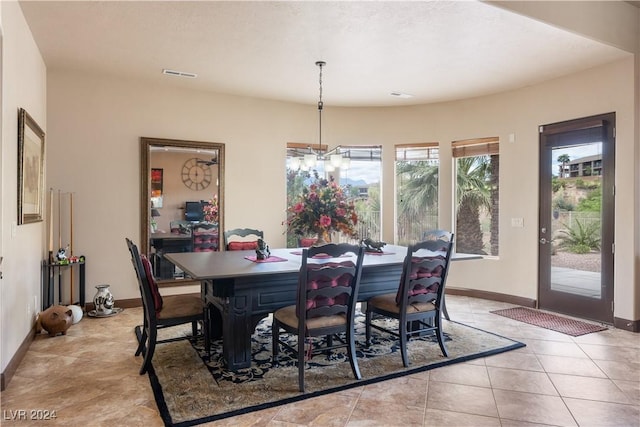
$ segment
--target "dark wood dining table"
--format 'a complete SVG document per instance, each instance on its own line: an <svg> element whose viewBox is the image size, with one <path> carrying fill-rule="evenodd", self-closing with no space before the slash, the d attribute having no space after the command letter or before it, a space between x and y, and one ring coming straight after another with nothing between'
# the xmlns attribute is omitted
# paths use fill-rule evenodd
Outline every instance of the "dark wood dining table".
<svg viewBox="0 0 640 427"><path fill-rule="evenodd" d="M249 367L251 363L251 337L258 322L276 310L285 306L295 304L298 275L301 264L302 248L271 249L271 256L279 260L272 262L256 262L246 258L255 258L255 251L189 252L165 254L166 259L177 266L193 279L201 281L202 287L202 296L206 304L215 306L218 310L213 310L212 333L213 337L222 335L223 345L223 355L230 370L236 370ZM402 246L386 245L383 253L366 253L363 265L358 300L365 301L378 294L395 292L398 287L403 261L408 249ZM453 254L452 261L479 259L480 255Z"/></svg>

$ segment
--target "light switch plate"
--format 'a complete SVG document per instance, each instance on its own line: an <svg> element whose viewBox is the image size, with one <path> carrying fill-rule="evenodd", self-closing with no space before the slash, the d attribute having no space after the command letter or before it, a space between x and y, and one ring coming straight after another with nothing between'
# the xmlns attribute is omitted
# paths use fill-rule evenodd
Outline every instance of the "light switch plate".
<svg viewBox="0 0 640 427"><path fill-rule="evenodd" d="M524 225L523 218L511 218L511 226L514 227L522 228Z"/></svg>

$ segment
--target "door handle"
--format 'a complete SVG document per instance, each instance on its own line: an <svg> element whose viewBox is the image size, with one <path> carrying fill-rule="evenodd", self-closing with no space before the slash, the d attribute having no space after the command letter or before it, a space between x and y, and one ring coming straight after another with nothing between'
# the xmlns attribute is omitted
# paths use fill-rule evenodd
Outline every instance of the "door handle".
<svg viewBox="0 0 640 427"><path fill-rule="evenodd" d="M549 241L545 238L541 238L540 241L541 244L547 244L548 242Z"/></svg>

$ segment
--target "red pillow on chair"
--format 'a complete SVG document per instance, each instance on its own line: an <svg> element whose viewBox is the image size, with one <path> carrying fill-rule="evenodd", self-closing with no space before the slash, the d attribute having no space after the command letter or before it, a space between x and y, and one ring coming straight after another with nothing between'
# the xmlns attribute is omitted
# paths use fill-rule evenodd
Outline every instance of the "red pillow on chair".
<svg viewBox="0 0 640 427"><path fill-rule="evenodd" d="M234 251L235 250L253 250L257 249L257 241L247 241L243 242L241 241L238 241L234 242L229 242L228 245L228 250Z"/></svg>
<svg viewBox="0 0 640 427"><path fill-rule="evenodd" d="M141 259L150 288L152 296L153 296L156 313L161 312L163 304L163 300L152 272L152 268L151 264L149 260L145 255L141 255Z"/></svg>

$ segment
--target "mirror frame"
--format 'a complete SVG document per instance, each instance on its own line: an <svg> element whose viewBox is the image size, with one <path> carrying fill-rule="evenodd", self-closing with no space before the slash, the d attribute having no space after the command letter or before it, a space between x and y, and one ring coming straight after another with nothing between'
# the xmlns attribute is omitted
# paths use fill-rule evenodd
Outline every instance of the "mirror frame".
<svg viewBox="0 0 640 427"><path fill-rule="evenodd" d="M196 141L168 139L145 137L140 137L141 149L140 178L140 253L148 255L150 247L150 234L149 236L150 225L149 214L151 207L151 201L149 195L151 192L151 182L150 147L153 146L187 148L194 149L218 150L218 185L219 229L224 231L224 191L225 147L224 143ZM192 281L183 279L179 280L162 279L158 281L158 285L168 286L183 285L193 285Z"/></svg>

